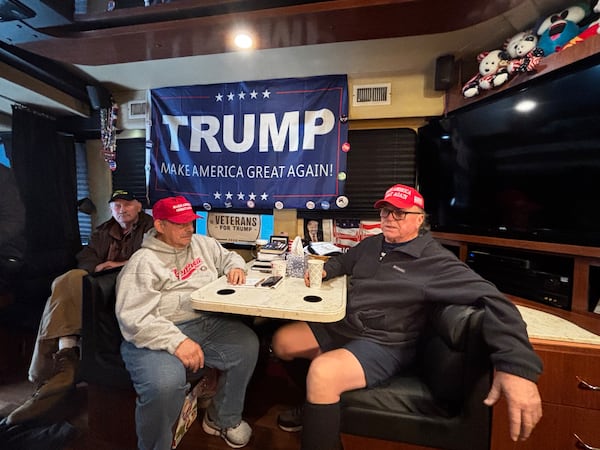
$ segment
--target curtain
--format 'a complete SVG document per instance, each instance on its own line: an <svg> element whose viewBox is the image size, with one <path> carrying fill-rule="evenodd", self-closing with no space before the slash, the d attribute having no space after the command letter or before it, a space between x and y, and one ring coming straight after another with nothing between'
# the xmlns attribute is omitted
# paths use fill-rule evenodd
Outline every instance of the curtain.
<svg viewBox="0 0 600 450"><path fill-rule="evenodd" d="M13 106L12 129L12 158L13 168L26 210L26 227L27 251L25 263L29 271L53 277L75 266L75 254L80 248L77 212L76 157L73 137L58 133L55 119L47 115L22 106Z"/></svg>

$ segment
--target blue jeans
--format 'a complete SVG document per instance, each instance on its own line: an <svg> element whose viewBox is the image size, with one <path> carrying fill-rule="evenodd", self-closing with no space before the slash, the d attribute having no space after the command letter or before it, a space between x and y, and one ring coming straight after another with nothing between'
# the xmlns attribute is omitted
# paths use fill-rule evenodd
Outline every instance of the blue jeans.
<svg viewBox="0 0 600 450"><path fill-rule="evenodd" d="M252 330L234 318L213 314L204 314L197 319L177 325L182 332L201 346L205 357L205 365L222 371L216 393L209 408L210 418L222 428L234 427L241 422L246 389L256 364L258 352L258 339ZM189 386L186 376L186 369L178 358L168 352L139 348L125 340L121 346L121 353L131 377L137 394L135 418L139 450L170 450L172 442L172 429L180 413Z"/></svg>

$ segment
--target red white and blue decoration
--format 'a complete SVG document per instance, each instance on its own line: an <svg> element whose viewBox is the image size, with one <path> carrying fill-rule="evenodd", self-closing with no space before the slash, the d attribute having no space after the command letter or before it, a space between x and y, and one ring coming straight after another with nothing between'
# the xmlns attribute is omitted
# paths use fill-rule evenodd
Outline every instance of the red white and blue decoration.
<svg viewBox="0 0 600 450"><path fill-rule="evenodd" d="M339 206L338 198L343 195L346 169L348 122L348 92L346 75L324 76L161 88L150 91L151 123L148 146L150 154L149 195L152 203L165 196L184 195L195 205L206 208L246 208L269 209L275 207L306 209Z"/></svg>

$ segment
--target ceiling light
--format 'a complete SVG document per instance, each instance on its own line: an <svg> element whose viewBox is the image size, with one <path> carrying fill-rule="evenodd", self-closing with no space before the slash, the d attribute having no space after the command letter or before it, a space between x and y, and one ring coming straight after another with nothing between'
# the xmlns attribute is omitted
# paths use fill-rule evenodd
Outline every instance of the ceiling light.
<svg viewBox="0 0 600 450"><path fill-rule="evenodd" d="M249 34L245 33L239 33L234 37L234 42L237 47L241 49L247 49L252 48L253 44L253 40L251 36Z"/></svg>

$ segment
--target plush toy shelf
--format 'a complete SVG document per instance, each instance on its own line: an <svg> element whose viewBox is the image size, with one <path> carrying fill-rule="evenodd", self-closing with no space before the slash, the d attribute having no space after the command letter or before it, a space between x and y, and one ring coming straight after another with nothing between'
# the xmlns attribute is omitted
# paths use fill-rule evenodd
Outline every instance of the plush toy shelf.
<svg viewBox="0 0 600 450"><path fill-rule="evenodd" d="M483 92L476 96L471 98L464 98L461 92L461 85L459 83L447 92L447 111L449 112L477 102L507 90L528 82L528 81L591 56L600 52L600 35L595 35L577 44L543 58L537 67L536 72L518 74L499 87Z"/></svg>

